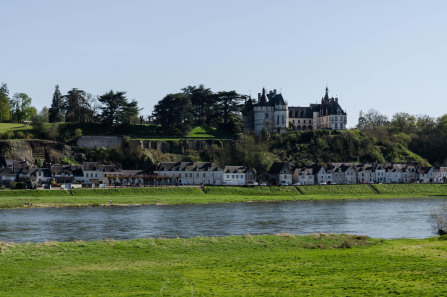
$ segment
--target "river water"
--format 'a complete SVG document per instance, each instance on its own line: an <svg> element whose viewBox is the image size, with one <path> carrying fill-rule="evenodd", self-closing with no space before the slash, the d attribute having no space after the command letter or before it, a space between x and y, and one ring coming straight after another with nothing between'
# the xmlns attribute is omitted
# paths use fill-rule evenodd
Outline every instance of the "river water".
<svg viewBox="0 0 447 297"><path fill-rule="evenodd" d="M221 236L253 234L273 234L283 232L295 234L311 234L316 232L357 234L386 239L401 238L424 238L433 236L430 215L431 210L439 208L441 204L447 203L447 198L407 198L409 199L339 200L251 203L183 205L109 207L4 209L0 211L0 241L15 242L33 242L112 239L118 240L153 237L174 238L172 237Z"/></svg>

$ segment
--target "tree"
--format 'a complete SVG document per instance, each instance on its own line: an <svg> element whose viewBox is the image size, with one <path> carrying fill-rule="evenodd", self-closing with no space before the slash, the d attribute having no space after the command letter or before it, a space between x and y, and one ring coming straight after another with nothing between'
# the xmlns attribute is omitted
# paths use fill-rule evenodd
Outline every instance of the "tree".
<svg viewBox="0 0 447 297"><path fill-rule="evenodd" d="M138 108L138 103L135 99L129 102L125 95L127 93L122 91L115 93L112 89L110 91L99 97L98 96L98 100L102 105L100 108L102 111L100 118L104 123L112 124L121 122L122 123L133 123L138 122L139 118L138 117L139 113L142 109Z"/></svg>
<svg viewBox="0 0 447 297"><path fill-rule="evenodd" d="M236 91L222 91L215 94L216 102L216 114L222 122L222 128L230 132L240 132L241 128L241 114L243 107L243 102L246 97L237 93ZM235 123L239 123L239 128L233 127ZM229 131L231 130L239 130L237 131Z"/></svg>
<svg viewBox="0 0 447 297"><path fill-rule="evenodd" d="M8 94L9 96L9 91L7 87L7 84L3 83L2 84L0 88L0 122L2 122L6 121L10 119L10 112L9 99Z"/></svg>
<svg viewBox="0 0 447 297"><path fill-rule="evenodd" d="M59 90L59 86L57 85L56 84L55 89L53 96L52 103L49 110L48 109L48 114L49 122L53 123L56 122L62 122L64 119L64 112L65 114L64 105L64 99L62 95Z"/></svg>
<svg viewBox="0 0 447 297"><path fill-rule="evenodd" d="M402 132L411 133L415 131L416 123L416 119L414 116L407 113L402 112L398 112L393 115L391 122L391 127L394 131L395 132Z"/></svg>
<svg viewBox="0 0 447 297"><path fill-rule="evenodd" d="M93 122L93 111L87 97L87 92L73 88L67 95L63 96L64 99L65 119L66 122Z"/></svg>
<svg viewBox="0 0 447 297"><path fill-rule="evenodd" d="M120 120L120 115L122 111L125 104L127 104L126 92L115 92L111 90L98 98L98 100L102 105L100 108L101 112L100 117L103 123L112 124Z"/></svg>
<svg viewBox="0 0 447 297"><path fill-rule="evenodd" d="M120 117L120 121L123 123L128 123L126 124L133 123L138 123L139 119L138 117L139 113L142 109L138 108L138 102L134 100L130 101L132 102L126 102L126 103L123 107Z"/></svg>
<svg viewBox="0 0 447 297"><path fill-rule="evenodd" d="M174 94L168 94L154 106L153 116L156 123L160 124L164 132L169 135L179 135L177 134L186 135L191 130L193 121L193 106L189 97L181 93Z"/></svg>
<svg viewBox="0 0 447 297"><path fill-rule="evenodd" d="M10 106L12 118L18 123L22 123L22 120L26 120L30 118L34 111L35 114L35 108L31 107L31 104L32 100L27 94L23 93L15 93L10 101Z"/></svg>
<svg viewBox="0 0 447 297"><path fill-rule="evenodd" d="M214 113L214 109L216 105L214 99L213 92L209 88L205 88L203 84L202 84L197 87L195 86L189 86L182 89L184 95L189 97L191 103L194 107L193 115L194 117L194 124L200 126L206 125L209 126L213 118Z"/></svg>
<svg viewBox="0 0 447 297"><path fill-rule="evenodd" d="M370 109L367 113L363 113L363 111L360 111L359 119L358 122L357 127L358 129L367 130L372 130L377 129L377 128L386 126L388 123L388 117L382 114L376 110L374 109Z"/></svg>

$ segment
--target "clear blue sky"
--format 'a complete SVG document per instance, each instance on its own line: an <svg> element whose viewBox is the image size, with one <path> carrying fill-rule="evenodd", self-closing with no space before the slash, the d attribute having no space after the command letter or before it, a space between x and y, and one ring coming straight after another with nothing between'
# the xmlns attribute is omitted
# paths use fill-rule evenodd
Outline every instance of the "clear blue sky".
<svg viewBox="0 0 447 297"><path fill-rule="evenodd" d="M446 1L376 1L346 1L340 0L314 1L212 0L120 1L105 0L49 1L0 0L0 26L1 30L0 61L0 80L8 84L11 93L23 92L29 95L38 109L50 105L55 85L59 84L63 93L74 87L99 96L110 89L127 92L129 99L136 99L144 109L143 114L150 114L153 106L168 93L177 92L185 86L203 84L214 91L233 90L255 96L263 88L281 90L290 106L305 106L322 98L327 83L332 96L338 95L340 104L348 113L348 126L355 126L359 111L374 108L389 116L399 111L437 117L447 112L446 94L447 40Z"/></svg>

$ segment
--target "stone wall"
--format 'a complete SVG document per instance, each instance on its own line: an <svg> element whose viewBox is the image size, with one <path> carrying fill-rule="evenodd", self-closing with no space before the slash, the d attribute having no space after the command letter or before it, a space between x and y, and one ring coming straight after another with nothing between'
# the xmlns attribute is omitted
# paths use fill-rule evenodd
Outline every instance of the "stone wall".
<svg viewBox="0 0 447 297"><path fill-rule="evenodd" d="M82 136L77 140L77 144L79 147L88 148L99 148L103 147L107 148L114 147L120 147L123 141L123 138L118 136Z"/></svg>
<svg viewBox="0 0 447 297"><path fill-rule="evenodd" d="M231 145L233 142L233 140L198 140L182 139L177 140L135 140L142 149L150 149L159 151L163 153L183 154L186 150L200 151L206 149L213 144L219 147L226 145Z"/></svg>

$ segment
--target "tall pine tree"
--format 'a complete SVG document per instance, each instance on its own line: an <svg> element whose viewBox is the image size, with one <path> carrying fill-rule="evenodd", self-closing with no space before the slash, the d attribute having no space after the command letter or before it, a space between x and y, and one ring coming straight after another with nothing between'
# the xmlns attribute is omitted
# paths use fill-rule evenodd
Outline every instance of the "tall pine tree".
<svg viewBox="0 0 447 297"><path fill-rule="evenodd" d="M64 101L60 91L59 92L59 87L60 86L56 85L51 106L49 110L49 122L53 123L56 122L60 122L64 121L64 116L65 112L64 107Z"/></svg>

